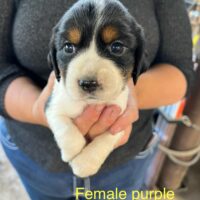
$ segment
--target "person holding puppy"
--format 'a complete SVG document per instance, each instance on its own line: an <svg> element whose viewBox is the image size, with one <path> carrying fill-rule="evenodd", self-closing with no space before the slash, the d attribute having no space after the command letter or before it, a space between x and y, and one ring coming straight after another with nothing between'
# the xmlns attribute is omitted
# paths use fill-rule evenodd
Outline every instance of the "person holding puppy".
<svg viewBox="0 0 200 200"><path fill-rule="evenodd" d="M148 70L140 75L135 86L131 77L129 81L129 96L126 110L122 114L118 106L92 105L87 107L80 116L76 117L73 122L87 139L92 140L107 130L114 134L124 130L125 134L98 173L88 179L84 180L74 176L68 164L62 162L59 150L54 140L45 115L45 106L52 91L55 79L55 74L48 69L46 58L52 28L67 9L77 1L51 0L37 1L26 1L0 0L0 95L0 114L5 118L1 120L1 136L9 141L2 140L3 147L9 159L17 171L31 198L35 200L43 200L70 199L75 191L73 185L80 187L88 187L88 181L92 190L111 190L115 188L124 189L128 191L142 189L146 170L152 158L151 153L142 159L137 159L137 155L147 146L152 137L152 126L153 108L173 103L181 99L189 93L193 76L192 65L192 54L191 31L183 0L172 1L155 0L151 1L131 1L125 0L121 1L129 10L143 28L146 38L146 47L148 54L147 61L150 66Z"/></svg>

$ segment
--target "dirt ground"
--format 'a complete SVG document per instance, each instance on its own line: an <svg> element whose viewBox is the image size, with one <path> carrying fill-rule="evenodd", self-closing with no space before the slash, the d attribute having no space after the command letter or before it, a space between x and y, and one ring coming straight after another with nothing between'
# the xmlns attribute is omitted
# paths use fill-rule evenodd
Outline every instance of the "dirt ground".
<svg viewBox="0 0 200 200"><path fill-rule="evenodd" d="M29 200L29 199L15 171L10 164L5 156L4 152L3 152L1 144L0 145L0 200Z"/></svg>

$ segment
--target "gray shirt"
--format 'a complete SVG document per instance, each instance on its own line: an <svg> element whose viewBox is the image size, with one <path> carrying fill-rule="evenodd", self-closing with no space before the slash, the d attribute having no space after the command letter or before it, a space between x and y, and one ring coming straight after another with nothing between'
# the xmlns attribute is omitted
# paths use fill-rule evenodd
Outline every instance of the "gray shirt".
<svg viewBox="0 0 200 200"><path fill-rule="evenodd" d="M0 114L4 116L9 133L14 141L22 151L44 168L50 171L63 172L69 169L68 164L61 162L60 153L50 130L40 126L20 122L12 119L5 111L4 100L5 92L11 81L20 76L27 76L42 88L45 84L50 73L47 62L48 45L51 33L51 30L58 20L69 7L76 1L72 0L22 0L18 1L10 0L0 0ZM191 30L188 19L183 0L121 0L130 12L143 27L146 35L146 47L149 54L148 61L151 66L157 63L168 63L173 65L180 69L184 74L188 83L188 88L187 95L190 90L192 77L192 53ZM128 143L113 152L106 161L101 170L107 169L125 162L142 150L152 136L152 116L153 110L144 110L140 112L140 118L137 122L133 124L133 132Z"/></svg>

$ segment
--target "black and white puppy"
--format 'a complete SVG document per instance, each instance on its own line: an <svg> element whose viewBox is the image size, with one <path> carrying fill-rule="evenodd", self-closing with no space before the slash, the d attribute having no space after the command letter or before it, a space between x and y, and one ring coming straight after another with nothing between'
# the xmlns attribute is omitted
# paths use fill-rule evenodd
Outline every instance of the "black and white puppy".
<svg viewBox="0 0 200 200"><path fill-rule="evenodd" d="M86 106L90 104L97 104L118 105L123 113L127 105L128 93L127 80L131 77L133 77L134 82L143 69L144 45L144 38L142 29L124 6L117 0L79 0L63 16L53 30L53 34L50 44L50 51L48 57L49 62L56 74L57 80L55 83L52 95L46 109L46 115L58 146L61 151L62 160L69 163L74 173L80 177L85 177L93 175L98 171L105 160L112 151L119 140L123 135L123 131L113 136L108 132L103 133L88 144L86 140L79 130L73 123L72 119L80 115Z"/></svg>

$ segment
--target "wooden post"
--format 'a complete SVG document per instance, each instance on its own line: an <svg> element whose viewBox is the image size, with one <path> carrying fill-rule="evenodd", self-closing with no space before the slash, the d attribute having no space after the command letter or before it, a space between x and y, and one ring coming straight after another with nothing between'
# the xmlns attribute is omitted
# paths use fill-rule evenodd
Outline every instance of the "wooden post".
<svg viewBox="0 0 200 200"><path fill-rule="evenodd" d="M180 188L182 182L187 172L188 168L186 167L180 166L174 163L167 158L163 166L157 185L161 188L166 187L166 188L175 190L179 188ZM186 126L182 125L178 125L174 137L172 141L171 148L172 149L181 151L194 149L196 147L200 144L200 132L192 128L187 128ZM198 125L200 125L200 68L198 68L197 73L196 81L190 100L189 98L184 112L184 113L189 116L192 122ZM187 161L192 159L192 157L188 157L186 158L182 158L183 161Z"/></svg>

